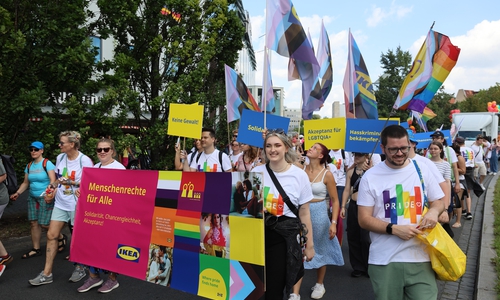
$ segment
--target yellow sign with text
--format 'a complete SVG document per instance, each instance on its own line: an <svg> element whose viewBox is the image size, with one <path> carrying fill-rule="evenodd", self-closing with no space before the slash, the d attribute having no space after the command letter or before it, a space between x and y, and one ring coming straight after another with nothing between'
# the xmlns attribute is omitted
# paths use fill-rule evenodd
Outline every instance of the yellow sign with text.
<svg viewBox="0 0 500 300"><path fill-rule="evenodd" d="M316 143L320 143L324 145L329 149L342 149L345 147L346 125L346 118L330 118L328 119L324 119L308 120L304 121L304 149L307 149Z"/></svg>
<svg viewBox="0 0 500 300"><path fill-rule="evenodd" d="M170 110L168 120L168 134L173 136L177 136L198 139L201 137L202 126L203 120L203 105L193 104L176 104L172 103L170 106Z"/></svg>
<svg viewBox="0 0 500 300"><path fill-rule="evenodd" d="M400 118L398 117L394 117L392 118L379 118L379 120L386 121L386 120L393 121L397 121L399 126L400 122Z"/></svg>

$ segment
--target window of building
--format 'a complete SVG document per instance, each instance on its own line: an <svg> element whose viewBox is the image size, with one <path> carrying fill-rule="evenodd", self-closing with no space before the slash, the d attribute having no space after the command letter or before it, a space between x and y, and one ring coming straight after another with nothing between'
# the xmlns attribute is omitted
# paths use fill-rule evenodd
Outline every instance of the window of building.
<svg viewBox="0 0 500 300"><path fill-rule="evenodd" d="M91 37L91 45L97 50L97 54L95 57L95 62L97 63L102 61L102 40L100 37L92 36Z"/></svg>

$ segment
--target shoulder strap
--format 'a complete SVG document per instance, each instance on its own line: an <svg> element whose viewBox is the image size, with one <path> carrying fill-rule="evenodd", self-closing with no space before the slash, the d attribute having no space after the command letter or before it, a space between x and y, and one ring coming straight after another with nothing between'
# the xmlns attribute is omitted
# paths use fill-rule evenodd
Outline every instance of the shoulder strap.
<svg viewBox="0 0 500 300"><path fill-rule="evenodd" d="M222 172L226 172L225 171L223 167L222 158L224 153L221 151L219 151L219 161Z"/></svg>
<svg viewBox="0 0 500 300"><path fill-rule="evenodd" d="M48 158L44 158L42 164L43 168L48 175L47 167L47 164ZM30 173L30 168L32 164L33 161L30 161L27 165L28 173Z"/></svg>
<svg viewBox="0 0 500 300"><path fill-rule="evenodd" d="M199 152L196 158L196 163L198 163L200 157L203 152L204 151L200 152Z"/></svg>
<svg viewBox="0 0 500 300"><path fill-rule="evenodd" d="M422 191L424 196L424 205L425 207L429 207L429 205L427 195L425 191L425 186L422 174L421 175L421 171L416 161L414 160L412 160L419 176L422 187Z"/></svg>
<svg viewBox="0 0 500 300"><path fill-rule="evenodd" d="M345 162L345 150L343 149L341 149L341 153L342 157L344 160Z"/></svg>
<svg viewBox="0 0 500 300"><path fill-rule="evenodd" d="M196 152L192 152L191 155L189 163L190 166L195 157L197 153Z"/></svg>
<svg viewBox="0 0 500 300"><path fill-rule="evenodd" d="M286 204L289 208L297 217L298 219L299 215L298 208L294 205L291 202L288 196L277 179L274 173L270 167L269 168L269 163L267 163L266 166L268 173L270 176L275 186L278 190L279 192Z"/></svg>

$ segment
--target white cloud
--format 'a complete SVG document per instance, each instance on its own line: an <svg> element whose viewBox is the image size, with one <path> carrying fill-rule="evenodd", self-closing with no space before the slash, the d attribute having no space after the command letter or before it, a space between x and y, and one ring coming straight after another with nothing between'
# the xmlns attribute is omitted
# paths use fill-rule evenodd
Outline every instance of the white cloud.
<svg viewBox="0 0 500 300"><path fill-rule="evenodd" d="M485 21L475 25L475 26L464 35L456 36L450 36L450 39L453 44L461 49L461 51L456 65L444 83L446 92L454 94L460 89L474 90L487 89L500 81L500 62L498 59L498 49L500 49L500 20L494 21ZM421 36L418 40L413 43L409 50L414 58L424 41L426 36Z"/></svg>
<svg viewBox="0 0 500 300"><path fill-rule="evenodd" d="M368 27L375 27L384 21L384 20L394 16L398 19L400 19L404 17L408 14L413 10L413 6L406 6L396 5L395 2L392 2L389 8L386 9L372 5L372 11L370 16L366 20Z"/></svg>

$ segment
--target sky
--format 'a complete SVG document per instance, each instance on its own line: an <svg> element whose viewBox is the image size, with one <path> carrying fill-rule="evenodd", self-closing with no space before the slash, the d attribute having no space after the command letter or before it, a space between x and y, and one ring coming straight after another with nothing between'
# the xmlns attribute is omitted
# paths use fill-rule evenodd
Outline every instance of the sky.
<svg viewBox="0 0 500 300"><path fill-rule="evenodd" d="M372 82L376 81L383 73L380 62L381 55L400 46L403 51L409 51L414 59L422 45L431 25L435 22L433 30L449 36L452 43L462 49L457 63L444 83L445 92L455 95L461 89L478 91L493 86L500 81L500 0L465 0L379 1L359 0L355 1L321 0L291 0L305 30L310 32L313 42L313 46L317 49L322 20L329 35L333 63L334 79L332 90L323 107L318 113L323 117L332 117L332 103L336 101L344 102L342 85L347 61L347 37L350 28L367 66ZM243 0L244 7L250 14L252 30L252 40L257 59L257 71L255 77L255 84L262 85L265 36L266 32L265 17L266 0ZM285 106L289 108L301 108L301 81L287 81L287 71L288 59L271 51L271 70L274 87L285 87Z"/></svg>

